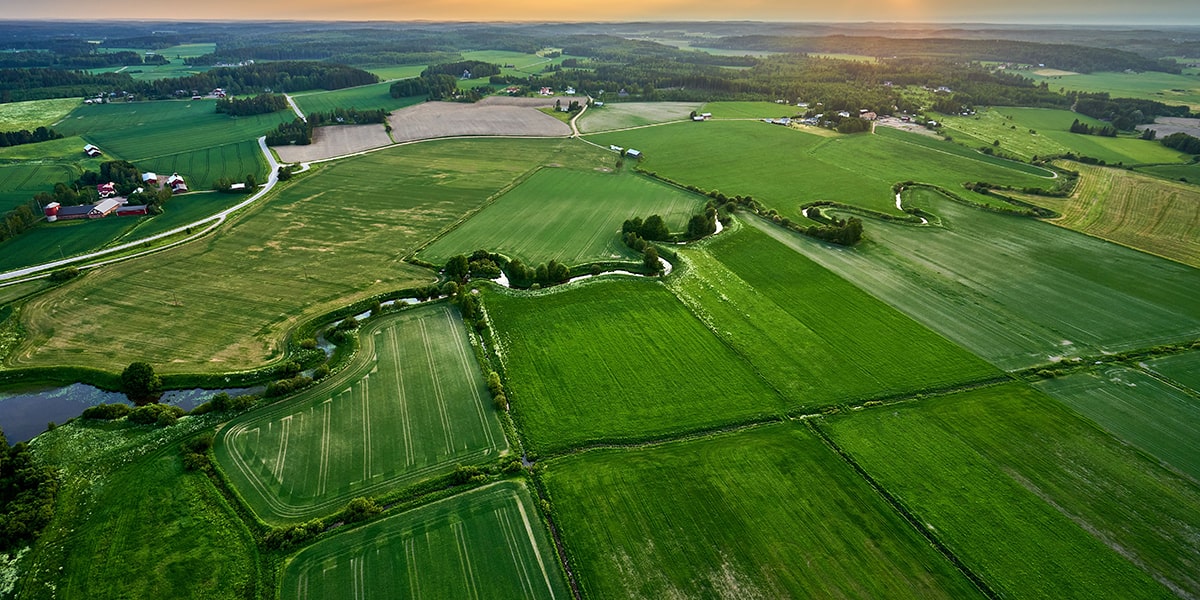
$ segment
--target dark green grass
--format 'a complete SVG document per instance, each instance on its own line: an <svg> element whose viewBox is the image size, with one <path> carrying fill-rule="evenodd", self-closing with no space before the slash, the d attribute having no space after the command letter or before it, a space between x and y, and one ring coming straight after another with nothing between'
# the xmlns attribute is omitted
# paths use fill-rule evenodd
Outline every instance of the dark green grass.
<svg viewBox="0 0 1200 600"><path fill-rule="evenodd" d="M1037 382L1035 386L1116 435L1200 482L1200 398L1138 370L1125 367L1107 367L1095 370Z"/></svg>
<svg viewBox="0 0 1200 600"><path fill-rule="evenodd" d="M1200 185L1200 163L1193 163L1186 165L1160 165L1141 167L1137 168L1138 171L1176 181L1180 181L1185 180L1189 183Z"/></svg>
<svg viewBox="0 0 1200 600"><path fill-rule="evenodd" d="M1196 394L1200 394L1200 351L1195 351L1148 361L1148 368L1188 388Z"/></svg>
<svg viewBox="0 0 1200 600"><path fill-rule="evenodd" d="M550 461L543 474L556 514L556 518L586 598L840 598L969 598L981 595L873 490L803 425L789 422L705 439L626 450L597 450Z"/></svg>
<svg viewBox="0 0 1200 600"><path fill-rule="evenodd" d="M556 452L583 445L609 441L642 439L708 427L714 427L780 413L782 400L740 357L724 345L657 281L622 278L610 281L597 281L538 297L518 297L498 292L487 293L483 298L499 338L513 410L532 451Z"/></svg>
<svg viewBox="0 0 1200 600"><path fill-rule="evenodd" d="M0 214L6 213L12 208L27 203L39 192L50 192L55 184L59 182L69 183L79 175L79 170L67 164L57 163L33 164L0 164Z"/></svg>
<svg viewBox="0 0 1200 600"><path fill-rule="evenodd" d="M566 598L570 596L550 542L525 484L512 480L469 492L372 523L364 527L324 539L295 555L282 571L280 598L300 600L328 598L398 597L421 598Z"/></svg>
<svg viewBox="0 0 1200 600"><path fill-rule="evenodd" d="M267 177L265 160L260 147L256 141L240 142L140 160L137 163L140 169L166 175L173 173L181 173L193 191L213 189L219 179L225 178L235 182L244 181L247 175L253 174L258 182L265 182Z"/></svg>
<svg viewBox="0 0 1200 600"><path fill-rule="evenodd" d="M323 91L297 94L293 94L294 101L306 115L316 112L330 112L337 108L353 108L361 110L382 109L392 111L426 101L425 96L415 97L393 98L390 94L391 82L382 83L331 91Z"/></svg>
<svg viewBox="0 0 1200 600"><path fill-rule="evenodd" d="M44 224L0 244L0 272L56 260L99 249L133 230L144 217L118 217L114 215L103 219L92 220L61 221L54 224Z"/></svg>
<svg viewBox="0 0 1200 600"><path fill-rule="evenodd" d="M683 231L688 218L703 208L704 198L638 175L554 168L541 170L448 234L421 251L420 257L440 265L452 256L483 248L532 265L554 260L573 266L595 261L638 260L641 256L625 246L619 237L623 221L634 217L645 218L655 214L661 215L672 232Z"/></svg>
<svg viewBox="0 0 1200 600"><path fill-rule="evenodd" d="M944 199L940 194L918 190L904 201L938 215L946 227L917 227L866 219L868 241L851 250L835 248L751 219L750 223L910 316L1003 369L1017 369L1042 364L1065 357L1124 351L1200 337L1200 280L1195 269L1031 219L985 212Z"/></svg>
<svg viewBox="0 0 1200 600"><path fill-rule="evenodd" d="M1041 393L1019 382L903 405L887 406L831 418L827 427L836 442L1002 597L1076 597L1171 598L1167 585L1185 596L1200 592L1200 540L1193 534L1200 526L1200 490Z"/></svg>
<svg viewBox="0 0 1200 600"><path fill-rule="evenodd" d="M776 387L782 391L794 410L806 410L837 403L921 391L1001 375L996 369L846 281L753 228L744 227L737 231L723 233L704 249L682 251L690 267L668 286Z"/></svg>

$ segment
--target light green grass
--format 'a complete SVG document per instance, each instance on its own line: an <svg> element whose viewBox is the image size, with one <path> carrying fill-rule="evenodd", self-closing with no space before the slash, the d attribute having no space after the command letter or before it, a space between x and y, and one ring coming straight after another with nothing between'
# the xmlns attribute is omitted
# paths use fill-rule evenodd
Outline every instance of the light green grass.
<svg viewBox="0 0 1200 600"><path fill-rule="evenodd" d="M1195 479L1200 482L1200 398L1138 370L1125 367L1106 367L1037 382L1035 386L1119 437Z"/></svg>
<svg viewBox="0 0 1200 600"><path fill-rule="evenodd" d="M165 175L173 173L179 173L184 176L191 190L196 191L213 189L219 179L225 178L234 181L244 181L247 175L253 174L258 182L265 182L268 176L267 166L260 147L256 141L244 141L174 154L142 159L136 162L140 169Z"/></svg>
<svg viewBox="0 0 1200 600"><path fill-rule="evenodd" d="M60 182L69 183L75 180L80 173L70 165L61 163L48 162L46 163L0 163L0 212L6 212L10 209L29 202L37 192L50 192L55 184Z"/></svg>
<svg viewBox="0 0 1200 600"><path fill-rule="evenodd" d="M185 43L155 51L156 53L164 56L172 60L179 58L191 58L214 53L217 45L216 43Z"/></svg>
<svg viewBox="0 0 1200 600"><path fill-rule="evenodd" d="M413 97L393 98L390 94L391 83L385 82L339 90L314 92L292 95L293 99L305 114L330 112L337 108L353 108L361 110L382 109L392 111L424 102L425 96Z"/></svg>
<svg viewBox="0 0 1200 600"><path fill-rule="evenodd" d="M30 334L24 351L9 359L22 364L76 364L81 353L88 353L90 365L118 372L135 359L153 362L160 372L219 372L247 368L282 357L284 334L303 321L371 295L434 281L434 273L403 262L405 256L533 167L558 158L568 140L447 140L397 147L323 166L282 186L279 192L228 222L220 234L151 256L112 265L40 298L21 315ZM85 310L89 319L63 328L63 316ZM102 345L111 351L97 355L90 350Z"/></svg>
<svg viewBox="0 0 1200 600"><path fill-rule="evenodd" d="M33 229L0 244L0 272L57 260L93 251L104 247L128 234L147 217L118 217L114 215L103 219L93 220L86 219L39 225Z"/></svg>
<svg viewBox="0 0 1200 600"><path fill-rule="evenodd" d="M1176 181L1185 181L1193 185L1200 185L1200 162L1186 165L1157 165L1140 167L1136 170L1160 177Z"/></svg>
<svg viewBox="0 0 1200 600"><path fill-rule="evenodd" d="M801 424L788 423L698 440L625 450L597 450L550 461L543 477L585 598L770 598L803 597L976 598L980 593L926 542L855 473Z"/></svg>
<svg viewBox="0 0 1200 600"><path fill-rule="evenodd" d="M851 250L833 248L806 237L750 220L779 240L1002 369L1020 369L1069 357L1130 350L1200 337L1200 305L1192 300L1200 295L1200 280L1195 269L1028 218L994 214L959 204L924 189L905 196L905 204L918 206L940 217L947 227L917 227L866 219L868 241Z"/></svg>
<svg viewBox="0 0 1200 600"><path fill-rule="evenodd" d="M657 281L624 279L595 282L539 297L516 297L500 292L488 292L483 299L499 337L513 412L532 451L556 452L583 445L609 441L643 439L778 414L783 407L780 398L741 358L720 342Z"/></svg>
<svg viewBox="0 0 1200 600"><path fill-rule="evenodd" d="M290 600L366 597L453 598L500 598L563 599L571 596L526 486L517 481L500 483L417 508L323 540L301 551L287 563L282 575L279 597Z"/></svg>
<svg viewBox="0 0 1200 600"><path fill-rule="evenodd" d="M1181 595L1194 595L1200 586L1194 567L1200 557L1200 541L1190 533L1200 526L1200 492L1193 484L1164 469L1032 388L1013 383L910 404L877 408L831 418L827 427L836 442L1001 597L1075 597L1168 598L1174 595L1156 579L1178 588Z"/></svg>
<svg viewBox="0 0 1200 600"><path fill-rule="evenodd" d="M680 277L673 277L667 285L722 338L742 355L787 398L793 410L807 411L828 405L935 388L1000 375L996 369L841 278L751 227L733 233L725 232L706 249L682 250L688 266Z"/></svg>
<svg viewBox="0 0 1200 600"><path fill-rule="evenodd" d="M428 67L425 65L395 65L397 66L375 67L368 67L363 69L378 76L381 80L388 81L418 77L423 70Z"/></svg>
<svg viewBox="0 0 1200 600"><path fill-rule="evenodd" d="M80 104L80 100L76 98L61 98L0 104L0 131L33 130L40 126L51 127Z"/></svg>
<svg viewBox="0 0 1200 600"><path fill-rule="evenodd" d="M1046 77L1030 74L1025 75L1037 82L1044 82L1053 90L1096 92L1107 92L1113 97L1139 98L1153 100L1173 105L1188 105L1194 110L1200 110L1200 83L1195 76L1179 75L1148 71L1139 73L1127 73L1103 72Z"/></svg>
<svg viewBox="0 0 1200 600"><path fill-rule="evenodd" d="M1146 367L1154 372L1166 377L1200 395L1200 351L1193 350L1187 353L1155 359L1148 362Z"/></svg>
<svg viewBox="0 0 1200 600"><path fill-rule="evenodd" d="M808 55L813 57L858 62L874 63L878 61L874 56L840 53L808 53Z"/></svg>
<svg viewBox="0 0 1200 600"><path fill-rule="evenodd" d="M688 217L703 209L704 198L645 177L628 173L608 173L558 168L541 170L448 234L420 252L420 258L442 265L452 256L483 248L532 265L554 260L573 266L591 262L616 260L637 261L641 256L624 245L620 238L622 222L633 217L645 218L655 214L661 215L672 232L684 231Z"/></svg>
<svg viewBox="0 0 1200 600"><path fill-rule="evenodd" d="M803 110L786 104L779 104L771 102L736 101L706 102L699 111L712 113L714 119L753 119L790 117Z"/></svg>
<svg viewBox="0 0 1200 600"><path fill-rule="evenodd" d="M356 496L372 496L454 470L455 464L486 462L508 448L460 318L445 302L370 321L359 333L360 347L352 364L311 390L286 401L237 419L221 430L215 452L224 472L259 517L275 523L301 521L335 512Z"/></svg>
<svg viewBox="0 0 1200 600"><path fill-rule="evenodd" d="M691 111L699 111L701 103L671 102L654 103L644 102L619 102L589 108L577 122L582 132L594 132L642 126L651 124L689 119Z"/></svg>
<svg viewBox="0 0 1200 600"><path fill-rule="evenodd" d="M44 279L40 279L22 283L0 287L0 306L12 301L34 294L50 286L49 282Z"/></svg>

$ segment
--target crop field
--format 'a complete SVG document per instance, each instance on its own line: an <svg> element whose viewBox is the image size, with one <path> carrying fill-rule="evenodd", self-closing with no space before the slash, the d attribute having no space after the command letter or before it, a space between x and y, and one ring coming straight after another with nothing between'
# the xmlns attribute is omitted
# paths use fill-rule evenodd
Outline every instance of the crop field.
<svg viewBox="0 0 1200 600"><path fill-rule="evenodd" d="M93 221L83 220L39 226L0 244L0 271L6 271L69 257L101 248L130 233L145 217L113 217Z"/></svg>
<svg viewBox="0 0 1200 600"><path fill-rule="evenodd" d="M378 124L327 126L315 128L313 143L306 145L285 145L272 147L282 163L300 163L327 159L346 155L392 144L392 140L382 124Z"/></svg>
<svg viewBox="0 0 1200 600"><path fill-rule="evenodd" d="M1049 180L1027 171L1036 168L979 154L957 145L881 128L879 133L829 137L760 122L713 122L692 122L587 136L594 142L636 148L644 153L641 167L678 182L733 195L749 195L793 219L801 218L799 206L812 201L831 200L890 213L898 213L891 185L913 179L958 190L965 181L986 181L1024 187L1044 187Z"/></svg>
<svg viewBox="0 0 1200 600"><path fill-rule="evenodd" d="M430 598L563 599L571 597L555 554L536 512L531 495L523 483L509 480L371 523L367 526L322 540L298 553L283 569L280 597L289 600L384 597Z"/></svg>
<svg viewBox="0 0 1200 600"><path fill-rule="evenodd" d="M293 522L333 513L356 496L369 496L453 470L455 463L473 463L493 459L508 448L460 318L443 302L371 321L359 332L360 348L352 364L316 387L293 398L237 419L221 430L214 450L223 469L257 515L270 522Z"/></svg>
<svg viewBox="0 0 1200 600"><path fill-rule="evenodd" d="M705 198L636 174L547 168L541 170L458 227L420 252L420 257L436 264L442 264L455 254L467 254L477 249L487 249L532 265L555 260L571 266L598 261L620 260L639 261L641 255L627 248L619 237L625 219L660 214L672 232L683 231L690 216L703 208Z"/></svg>
<svg viewBox="0 0 1200 600"><path fill-rule="evenodd" d="M424 102L426 97L413 97L393 98L390 94L391 82L381 83L329 91L324 90L291 95L296 103L306 115L316 112L330 112L337 108L355 108L361 110L382 109L392 111ZM420 69L414 75L419 75Z"/></svg>
<svg viewBox="0 0 1200 600"><path fill-rule="evenodd" d="M1194 163L1186 165L1158 165L1138 167L1136 170L1159 177L1177 181L1181 181L1195 185L1200 185L1200 163Z"/></svg>
<svg viewBox="0 0 1200 600"><path fill-rule="evenodd" d="M0 213L6 212L10 209L29 202L37 192L50 192L56 182L72 182L79 174L78 170L66 164L58 163L31 164L27 163L0 164Z"/></svg>
<svg viewBox="0 0 1200 600"><path fill-rule="evenodd" d="M1086 165L1072 162L1067 167L1080 173L1080 180L1070 198L1058 198L1026 196L1025 200L1053 209L1061 214L1053 223L1200 268L1200 187L1160 179L1125 170Z"/></svg>
<svg viewBox="0 0 1200 600"><path fill-rule="evenodd" d="M561 137L569 136L572 132L567 124L535 109L540 105L553 106L553 102L543 99L526 99L490 98L474 104L467 104L447 102L430 102L418 105L393 113L388 120L393 129L392 137L397 142L456 136L486 136Z"/></svg>
<svg viewBox="0 0 1200 600"><path fill-rule="evenodd" d="M1200 334L1200 279L1193 268L1023 217L993 214L947 200L939 194L919 189L906 194L905 203L918 206L940 217L946 227L918 227L866 219L868 242L849 252L751 219L749 223L1002 369L1019 369L1078 356L1130 350L1165 343L1196 339Z"/></svg>
<svg viewBox="0 0 1200 600"><path fill-rule="evenodd" d="M1200 110L1200 85L1195 77L1158 72L1148 71L1137 73L1100 72L1049 77L1030 75L1031 79L1039 83L1045 81L1052 90L1096 92L1105 92L1116 98L1138 98L1152 100L1173 105L1189 105L1193 111Z"/></svg>
<svg viewBox="0 0 1200 600"><path fill-rule="evenodd" d="M433 273L403 262L403 257L527 171L557 157L566 140L461 140L432 142L390 149L325 166L283 185L280 192L233 218L219 235L150 256L107 267L35 299L22 314L29 336L21 352L8 358L18 364L75 364L86 351L91 365L118 372L134 360L151 361L160 372L223 372L257 365L281 357L283 335L299 322L373 294L434 281ZM66 314L88 315L62 327ZM90 353L97 346L110 349L104 354Z"/></svg>
<svg viewBox="0 0 1200 600"><path fill-rule="evenodd" d="M1200 558L1200 540L1193 534L1200 525L1200 491L1192 482L1174 474L1027 385L1012 383L909 404L884 407L831 417L825 426L836 443L1001 597L1081 598L1085 597L1160 598L1195 595L1200 588L1195 566Z"/></svg>
<svg viewBox="0 0 1200 600"><path fill-rule="evenodd" d="M528 448L541 452L555 452L582 445L605 441L632 440L733 423L780 413L783 401L740 357L722 343L657 281L622 278L614 281L596 280L538 297L514 297L502 292L487 292L483 299L497 332L514 414L526 437Z"/></svg>
<svg viewBox="0 0 1200 600"><path fill-rule="evenodd" d="M399 79L404 79L418 77L423 70L428 66L424 65L391 65L389 66L367 67L361 67L365 70L375 74L383 80L389 82Z"/></svg>
<svg viewBox="0 0 1200 600"><path fill-rule="evenodd" d="M1124 367L1103 367L1096 370L1036 382L1036 387L1119 437L1200 482L1200 399L1175 386L1135 369Z"/></svg>
<svg viewBox="0 0 1200 600"><path fill-rule="evenodd" d="M536 54L528 54L520 52L497 50L478 50L478 51L461 52L464 60L475 60L500 65L502 69L502 74L510 75L525 76L542 72L545 67L550 65L561 64L563 60L570 57L563 55L552 59ZM513 65L512 69L504 66L509 64Z"/></svg>
<svg viewBox="0 0 1200 600"><path fill-rule="evenodd" d="M1151 360L1147 364L1147 368L1161 376L1166 377L1200 395L1200 351L1193 350L1187 353Z"/></svg>
<svg viewBox="0 0 1200 600"><path fill-rule="evenodd" d="M747 359L789 401L791 409L807 410L838 403L918 391L998 376L998 370L839 277L755 229L743 227L740 231L723 233L705 249L686 249L681 252L689 267L667 286L725 341Z"/></svg>
<svg viewBox="0 0 1200 600"><path fill-rule="evenodd" d="M27 101L0 104L0 131L34 130L38 127L51 127L80 105L81 101L77 98L63 98L55 99Z"/></svg>
<svg viewBox="0 0 1200 600"><path fill-rule="evenodd" d="M714 119L753 119L790 117L803 111L797 107L769 102L733 101L713 102L705 103L698 112L711 112Z"/></svg>
<svg viewBox="0 0 1200 600"><path fill-rule="evenodd" d="M150 171L162 174L179 173L184 176L191 190L195 191L212 189L220 178L227 178L234 181L243 181L248 174L253 174L261 182L267 180L266 163L259 145L256 141L245 141L191 151L142 159L136 161L142 171Z"/></svg>
<svg viewBox="0 0 1200 600"><path fill-rule="evenodd" d="M574 563L585 598L846 598L976 598L980 592L875 493L855 472L800 423L783 423L703 439L632 449L600 449L548 461L543 477L555 510L555 518Z"/></svg>
<svg viewBox="0 0 1200 600"><path fill-rule="evenodd" d="M700 109L701 103L675 102L621 102L588 109L578 121L579 129L584 132L594 132L635 127L672 121L688 120L691 112Z"/></svg>

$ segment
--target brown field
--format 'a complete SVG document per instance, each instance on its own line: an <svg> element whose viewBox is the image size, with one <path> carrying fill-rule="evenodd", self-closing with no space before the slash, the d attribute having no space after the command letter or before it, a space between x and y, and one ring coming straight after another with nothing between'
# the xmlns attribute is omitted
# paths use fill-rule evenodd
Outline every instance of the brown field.
<svg viewBox="0 0 1200 600"><path fill-rule="evenodd" d="M1156 131L1158 139L1174 133L1181 132L1196 137L1200 137L1200 119L1175 117L1158 117L1154 124L1140 125L1136 126L1137 130L1142 131L1148 129Z"/></svg>
<svg viewBox="0 0 1200 600"><path fill-rule="evenodd" d="M429 102L394 112L388 120L393 129L392 136L396 142L403 142L444 137L501 135L508 136L556 137L570 135L571 131L567 124L537 110L538 107L554 106L554 99L490 97L475 104L468 104L445 102Z"/></svg>
<svg viewBox="0 0 1200 600"><path fill-rule="evenodd" d="M312 144L303 146L279 146L274 148L282 163L293 163L317 161L355 153L392 144L391 139L382 125L372 124L368 125L343 125L319 127L314 130L314 140Z"/></svg>

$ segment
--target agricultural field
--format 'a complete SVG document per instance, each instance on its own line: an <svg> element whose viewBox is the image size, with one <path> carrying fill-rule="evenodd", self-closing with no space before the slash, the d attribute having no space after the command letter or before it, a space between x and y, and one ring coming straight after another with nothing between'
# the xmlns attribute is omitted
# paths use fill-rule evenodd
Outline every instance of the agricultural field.
<svg viewBox="0 0 1200 600"><path fill-rule="evenodd" d="M1189 389L1195 393L1200 394L1200 351L1194 349L1193 351L1177 355L1159 358L1146 362L1145 368L1159 375L1167 378Z"/></svg>
<svg viewBox="0 0 1200 600"><path fill-rule="evenodd" d="M711 102L703 104L699 111L712 113L714 119L748 119L755 120L765 118L791 117L799 112L804 112L799 108L784 104L779 104L771 102L729 101L722 102Z"/></svg>
<svg viewBox="0 0 1200 600"><path fill-rule="evenodd" d="M718 122L689 122L635 130L588 135L589 141L635 148L645 153L640 167L684 184L732 195L751 196L793 220L801 219L800 205L815 201L836 201L898 215L891 185L911 179L957 189L966 181L986 181L1017 186L1047 187L1050 183L1047 171L974 152L954 144L882 128L875 134L824 136L761 122Z"/></svg>
<svg viewBox="0 0 1200 600"><path fill-rule="evenodd" d="M783 401L753 369L717 338L656 280L621 278L615 281L595 280L535 297L520 297L488 289L482 298L497 334L513 414L525 437L527 450L552 454L582 445L643 439L768 417L782 412Z"/></svg>
<svg viewBox="0 0 1200 600"><path fill-rule="evenodd" d="M1138 98L1157 101L1173 105L1188 105L1193 111L1200 110L1200 83L1195 77L1150 71L1136 73L1096 72L1095 73L1048 76L1032 74L1026 75L1036 82L1045 82L1053 90L1096 92L1105 92L1116 98Z"/></svg>
<svg viewBox="0 0 1200 600"><path fill-rule="evenodd" d="M1200 187L1160 179L1124 170L1070 162L1063 165L1080 173L1080 179L1071 196L1064 198L1022 196L1026 201L1050 208L1062 215L1051 221L1055 224L1200 268Z"/></svg>
<svg viewBox="0 0 1200 600"><path fill-rule="evenodd" d="M488 97L478 103L468 104L448 102L427 102L393 113L388 120L393 129L391 134L396 143L443 137L470 136L564 137L572 134L568 124L535 109L541 106L554 106L549 99Z"/></svg>
<svg viewBox="0 0 1200 600"><path fill-rule="evenodd" d="M1195 185L1200 185L1200 163L1194 163L1185 165L1155 165L1138 167L1137 171L1163 178Z"/></svg>
<svg viewBox="0 0 1200 600"><path fill-rule="evenodd" d="M262 183L267 177L267 164L257 141L245 141L179 153L140 159L135 162L141 170L162 174L179 173L183 175L192 191L209 190L213 189L219 179L225 178L235 181L243 181L247 175L252 174Z"/></svg>
<svg viewBox="0 0 1200 600"><path fill-rule="evenodd" d="M365 70L377 75L382 80L389 83L396 80L418 77L428 65L396 65L392 66L368 67L361 67Z"/></svg>
<svg viewBox="0 0 1200 600"><path fill-rule="evenodd" d="M299 552L284 567L279 597L288 600L341 598L394 597L398 594L413 598L497 598L563 599L571 597L557 560L526 485L518 481L505 481L411 510L323 540Z"/></svg>
<svg viewBox="0 0 1200 600"><path fill-rule="evenodd" d="M701 103L675 102L622 102L609 104L599 107L590 107L578 121L579 130L588 133L636 127L673 121L689 120L691 111L699 111Z"/></svg>
<svg viewBox="0 0 1200 600"><path fill-rule="evenodd" d="M1108 352L1119 352L1200 337L1200 279L1193 268L1024 217L996 214L965 206L929 190L917 189L905 193L905 205L917 206L939 217L944 227L922 227L865 219L867 242L848 252L750 218L749 223L1002 369L1011 370Z"/></svg>
<svg viewBox="0 0 1200 600"><path fill-rule="evenodd" d="M1117 436L1200 482L1200 398L1140 370L1119 367L1099 367L1092 371L1077 373L1037 382L1036 387Z"/></svg>
<svg viewBox="0 0 1200 600"><path fill-rule="evenodd" d="M386 81L381 83L329 91L320 91L292 94L292 98L306 115L318 112L330 112L337 108L355 108L361 110L382 109L392 111L424 102L426 97L413 97L393 98L390 94L391 82ZM415 75L419 75L419 68Z"/></svg>
<svg viewBox="0 0 1200 600"><path fill-rule="evenodd" d="M26 101L0 104L0 131L34 130L38 127L52 127L82 103L78 98L62 98L57 99Z"/></svg>
<svg viewBox="0 0 1200 600"><path fill-rule="evenodd" d="M233 217L217 235L144 258L112 265L30 301L22 315L28 337L20 352L9 357L10 365L75 365L81 354L101 346L110 350L103 354L89 354L89 364L116 372L135 360L151 361L160 372L221 372L257 366L282 356L283 336L298 323L373 294L433 282L434 273L403 262L405 256L535 166L558 160L566 140L464 140L432 142L390 149L324 166L282 185L279 192ZM87 316L62 326L66 314Z"/></svg>
<svg viewBox="0 0 1200 600"><path fill-rule="evenodd" d="M902 394L1000 376L996 369L836 275L753 228L743 227L739 231L723 233L704 249L685 249L680 252L687 265L680 276L671 278L667 286L723 340L741 355L790 402L790 410L809 411L833 404Z"/></svg>
<svg viewBox="0 0 1200 600"><path fill-rule="evenodd" d="M56 183L63 182L69 183L79 177L79 171L71 165L53 162L41 163L0 163L0 213L4 213L13 208L30 202L32 197L37 193L51 191Z"/></svg>
<svg viewBox="0 0 1200 600"><path fill-rule="evenodd" d="M326 126L315 128L312 143L307 145L284 145L272 147L282 163L300 163L330 159L392 144L389 134L381 124L365 124L363 125L348 125Z"/></svg>
<svg viewBox="0 0 1200 600"><path fill-rule="evenodd" d="M586 598L769 598L804 597L981 598L980 592L893 510L868 484L802 424L789 422L689 441L627 449L595 450L547 461L543 475L555 516Z"/></svg>
<svg viewBox="0 0 1200 600"><path fill-rule="evenodd" d="M1200 558L1200 540L1192 534L1200 525L1200 492L1192 481L1182 478L1026 385L1016 382L943 397L838 415L820 425L844 451L1000 597L1089 597L1164 598L1195 595L1200 588L1195 566Z"/></svg>
<svg viewBox="0 0 1200 600"><path fill-rule="evenodd" d="M570 57L563 55L552 59L544 57L538 54L528 54L520 52L496 50L475 50L461 53L464 60L475 60L500 65L502 69L502 74L524 76L542 72L547 65L561 64L563 60ZM511 63L512 69L503 66Z"/></svg>
<svg viewBox="0 0 1200 600"><path fill-rule="evenodd" d="M689 216L703 209L705 198L636 174L625 172L609 173L560 168L547 168L539 171L449 233L419 252L419 258L441 265L456 254L468 254L477 249L485 249L533 265L555 260L572 267L596 261L640 261L640 254L628 249L620 239L622 223L627 219L660 214L672 232L684 231Z"/></svg>
<svg viewBox="0 0 1200 600"><path fill-rule="evenodd" d="M146 217L113 217L92 221L85 220L63 221L53 224L44 224L0 244L0 272L16 269L86 253L106 246L131 233L140 222L153 220Z"/></svg>
<svg viewBox="0 0 1200 600"><path fill-rule="evenodd" d="M354 497L371 496L452 471L455 465L491 461L508 447L460 317L444 302L369 321L359 332L360 347L352 364L317 386L293 398L234 420L219 433L214 452L223 470L259 518L275 523L301 521L334 513Z"/></svg>

